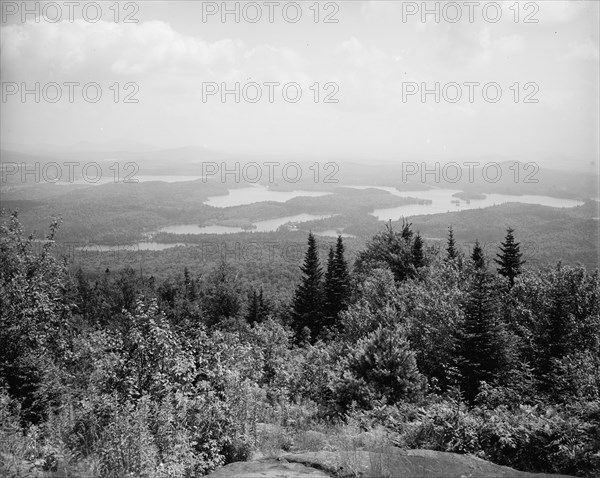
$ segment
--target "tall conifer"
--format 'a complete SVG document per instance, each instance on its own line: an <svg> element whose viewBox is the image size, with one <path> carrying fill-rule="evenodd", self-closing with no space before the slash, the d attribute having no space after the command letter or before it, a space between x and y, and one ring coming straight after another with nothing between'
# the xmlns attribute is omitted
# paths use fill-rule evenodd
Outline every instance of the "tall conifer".
<svg viewBox="0 0 600 478"><path fill-rule="evenodd" d="M309 232L308 241L308 247L301 270L303 275L301 283L296 289L293 303L292 318L292 324L296 334L296 341L301 342L307 339L313 341L319 334L323 325L324 313L324 300L322 288L322 282L323 272L319 260L316 242L313 234Z"/></svg>
<svg viewBox="0 0 600 478"><path fill-rule="evenodd" d="M499 274L509 279L511 287L514 285L514 281L517 275L521 274L521 266L526 262L522 260L522 254L520 251L520 244L516 242L513 234L515 229L508 228L505 240L500 247L500 252L495 260L499 267L497 269Z"/></svg>

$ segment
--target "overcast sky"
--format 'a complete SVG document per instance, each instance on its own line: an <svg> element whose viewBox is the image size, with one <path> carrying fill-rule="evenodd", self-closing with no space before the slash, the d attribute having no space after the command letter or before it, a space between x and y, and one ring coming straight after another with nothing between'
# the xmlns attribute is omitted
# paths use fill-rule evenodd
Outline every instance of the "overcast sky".
<svg viewBox="0 0 600 478"><path fill-rule="evenodd" d="M281 12L288 1L273 7L275 21L269 22L269 7L258 1L263 16L256 24L245 20L254 18L257 9L242 10L239 24L230 14L222 24L220 13L206 17L207 2L144 1L120 10L117 23L110 2L101 2L103 18L94 23L83 19L81 8L74 7L74 20L70 22L68 7L62 3L62 20L54 23L56 7L45 8L48 19L21 18L21 11L11 14L15 4L21 9L23 2L2 2L1 59L3 91L1 134L3 143L54 144L124 140L160 147L196 145L229 152L323 155L358 158L428 155L451 158L484 155L516 156L543 155L595 161L598 156L599 3L595 1L561 1L521 2L519 8L508 9L515 1L503 2L502 17L494 24L495 8L474 7L472 23L466 2L457 2L463 18L454 24L457 8L441 10L440 24L429 14L423 23L420 13L403 18L416 3L393 1L320 2L318 23L312 1L301 2L302 16L296 24L286 20ZM229 95L223 104L219 93L203 99L203 83L228 84L258 82L264 97L255 104ZM428 95L423 102L420 94L403 97L413 84L433 86L437 81L442 86L454 82L460 84L463 97L455 103ZM55 104L28 94L24 103L13 85L33 87L37 81L43 87L51 81L62 85L63 98ZM69 103L67 82L97 82L103 93L98 103L84 101L80 87L74 87L74 101ZM285 101L281 87L274 86L274 103L269 103L267 82L298 83L303 96L296 104ZM476 85L472 103L465 82L496 83L502 88L502 98L496 103L488 102ZM136 103L123 103L128 81L137 84ZM114 83L119 82L119 103L114 103ZM456 87L446 88L446 97L455 99ZM338 103L324 103L324 97L331 92ZM319 82L319 103L314 101L314 83ZM123 23L128 12L139 23ZM519 103L514 102L515 83L519 83ZM294 7L286 7L289 21L296 13ZM338 90L323 88L327 82L336 83ZM48 87L45 95L51 99L56 91ZM94 8L87 10L88 20L94 19ZM246 94L253 98L257 91L248 87ZM528 93L537 103L523 102ZM327 14L338 23L323 22ZM538 23L523 23L527 15ZM492 101L494 89L486 92Z"/></svg>

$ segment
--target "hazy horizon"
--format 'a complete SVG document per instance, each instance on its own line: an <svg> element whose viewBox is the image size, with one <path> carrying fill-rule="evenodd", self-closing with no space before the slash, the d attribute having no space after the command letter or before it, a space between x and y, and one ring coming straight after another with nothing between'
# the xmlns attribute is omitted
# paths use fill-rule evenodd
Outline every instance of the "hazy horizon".
<svg viewBox="0 0 600 478"><path fill-rule="evenodd" d="M308 4L304 4L301 21L292 24L276 14L272 24L264 16L256 23L229 18L224 24L218 14L203 17L202 2L136 2L135 23L124 23L125 10L116 23L107 7L98 22L85 22L77 10L72 21L21 21L19 14L7 15L1 33L2 84L99 83L104 97L96 104L84 101L78 96L69 104L66 87L59 102L35 101L32 93L21 102L20 93L3 95L1 136L2 146L20 144L35 150L37 144L60 150L76 143L104 144L128 142L160 150L184 147L201 147L229 154L325 157L355 161L392 161L405 157L428 157L441 162L492 155L506 159L548 161L549 167L566 160L598 167L598 2L536 1L538 12L526 11L526 3L521 1L519 23L505 2L500 20L494 24L475 11L473 23L463 17L459 22L439 21L406 14L402 2L370 1L335 3L337 11L322 2L317 23ZM201 100L205 81L214 84L296 82L304 94L298 103L283 102L276 94L274 103L265 102L266 87L259 102L220 100L218 93ZM407 84L436 84L497 83L502 87L502 99L495 103L484 101L476 89L473 103L466 100L467 88L463 86L461 101L454 103L417 94L403 97ZM337 103L323 103L326 82L335 82ZM123 103L126 82L136 83L135 103ZM116 104L110 86L118 82L121 96ZM519 82L519 102L515 104L511 87ZM319 82L319 103L314 103L313 83ZM538 23L522 23L528 13ZM522 102L530 94L538 103ZM338 23L323 23L328 15Z"/></svg>

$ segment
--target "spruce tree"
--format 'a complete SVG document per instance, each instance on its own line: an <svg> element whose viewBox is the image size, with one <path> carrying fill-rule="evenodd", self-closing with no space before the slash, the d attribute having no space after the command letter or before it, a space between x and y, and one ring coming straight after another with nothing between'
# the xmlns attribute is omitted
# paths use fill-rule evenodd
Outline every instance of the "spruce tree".
<svg viewBox="0 0 600 478"><path fill-rule="evenodd" d="M456 248L452 226L451 225L448 229L448 233L447 246L446 250L447 252L447 259L450 260L454 260L458 258L458 252Z"/></svg>
<svg viewBox="0 0 600 478"><path fill-rule="evenodd" d="M184 268L184 282L185 294L186 298L192 301L196 300L196 284L195 280L191 276L189 270L186 265Z"/></svg>
<svg viewBox="0 0 600 478"><path fill-rule="evenodd" d="M461 337L459 368L461 376L462 387L468 400L472 402L478 392L480 382L485 381L489 383L493 381L502 365L503 350L501 329L498 319L498 310L492 287L491 279L486 271L478 270L475 275L464 305L465 321Z"/></svg>
<svg viewBox="0 0 600 478"><path fill-rule="evenodd" d="M256 323L263 322L269 313L269 308L267 304L264 299L263 290L262 287L259 293L254 288L249 295L249 301L248 310L246 314L246 321L251 324Z"/></svg>
<svg viewBox="0 0 600 478"><path fill-rule="evenodd" d="M260 322L262 322L270 312L269 307L267 303L264 299L264 295L262 287L261 289L258 296L258 317Z"/></svg>
<svg viewBox="0 0 600 478"><path fill-rule="evenodd" d="M345 245L344 247L342 236L340 235L337 240L335 254L335 264L336 276L338 284L338 294L340 306L344 307L349 297L350 289L350 276L347 262L344 256L345 250Z"/></svg>
<svg viewBox="0 0 600 478"><path fill-rule="evenodd" d="M325 309L324 326L329 327L333 326L335 319L337 304L336 305L335 288L335 253L333 247L330 247L328 256L327 269L325 275L324 289L325 301Z"/></svg>
<svg viewBox="0 0 600 478"><path fill-rule="evenodd" d="M520 244L516 242L513 234L514 229L508 227L505 239L500 248L501 253L496 255L498 258L494 260L499 266L497 270L499 274L509 279L511 288L514 284L515 277L521 273L521 266L526 262L522 260L522 254L520 251Z"/></svg>
<svg viewBox="0 0 600 478"><path fill-rule="evenodd" d="M475 267L478 269L486 269L486 263L484 253L482 248L477 238L471 256L471 258Z"/></svg>
<svg viewBox="0 0 600 478"><path fill-rule="evenodd" d="M323 325L324 313L324 303L322 285L322 280L323 272L319 261L317 247L315 239L312 233L309 233L308 240L308 247L301 270L303 275L301 283L296 289L293 303L292 318L292 325L295 331L297 342L302 342L306 339L314 341L319 334Z"/></svg>
<svg viewBox="0 0 600 478"><path fill-rule="evenodd" d="M257 292L253 289L252 293L250 294L248 311L246 315L246 321L251 324L255 323L259 321L259 301Z"/></svg>
<svg viewBox="0 0 600 478"><path fill-rule="evenodd" d="M420 233L417 233L412 246L412 261L415 268L419 268L425 266L423 247L424 243L421 237Z"/></svg>
<svg viewBox="0 0 600 478"><path fill-rule="evenodd" d="M338 236L335 250L331 247L329 253L327 268L324 287L326 311L324 325L332 329L336 327L338 322L339 314L346 306L349 298L350 288L350 281L348 267L344 255L344 247L342 237Z"/></svg>

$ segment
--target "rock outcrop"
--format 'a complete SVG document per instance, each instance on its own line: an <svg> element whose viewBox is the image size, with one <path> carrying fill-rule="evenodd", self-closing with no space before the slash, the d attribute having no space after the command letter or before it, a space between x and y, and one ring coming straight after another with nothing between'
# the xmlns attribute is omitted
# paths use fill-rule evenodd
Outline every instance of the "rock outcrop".
<svg viewBox="0 0 600 478"><path fill-rule="evenodd" d="M278 458L271 458L230 464L212 473L208 478L321 478L326 477L347 478L354 477L377 478L575 478L565 475L539 474L518 471L508 467L498 465L473 456L427 450L404 450L393 448L383 452L355 451L291 453L282 455Z"/></svg>

